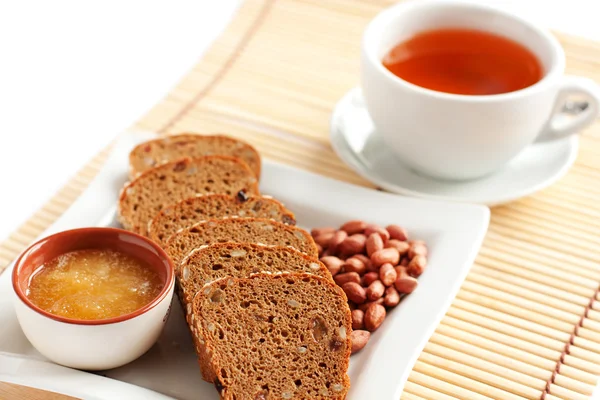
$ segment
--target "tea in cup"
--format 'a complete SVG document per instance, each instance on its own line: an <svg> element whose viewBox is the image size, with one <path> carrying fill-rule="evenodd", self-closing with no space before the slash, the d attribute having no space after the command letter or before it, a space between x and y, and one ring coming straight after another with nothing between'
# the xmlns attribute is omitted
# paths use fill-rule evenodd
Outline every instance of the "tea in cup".
<svg viewBox="0 0 600 400"><path fill-rule="evenodd" d="M439 179L462 180L478 178L497 171L525 148L535 142L563 139L593 122L599 113L600 87L587 78L564 75L565 55L559 43L550 33L515 15L484 5L459 1L425 0L404 2L383 11L367 27L362 41L361 84L368 112L385 142L406 165L417 171ZM565 122L561 115L565 102L572 96L585 97L586 107L582 112Z"/></svg>

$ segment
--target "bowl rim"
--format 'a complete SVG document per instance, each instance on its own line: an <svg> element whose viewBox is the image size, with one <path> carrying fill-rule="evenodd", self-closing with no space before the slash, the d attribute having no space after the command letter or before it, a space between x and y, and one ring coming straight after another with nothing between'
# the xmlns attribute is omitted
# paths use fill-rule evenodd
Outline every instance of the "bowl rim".
<svg viewBox="0 0 600 400"><path fill-rule="evenodd" d="M170 292L175 280L175 275L173 262L164 250L157 244L151 240L141 235L123 229L108 227L87 227L67 230L55 233L37 240L20 253L14 264L12 275L12 282L13 290L21 301L32 310L41 315L59 322L75 325L107 325L127 321L146 313L161 303ZM44 310L32 302L25 294L18 283L23 263L24 257L36 246L44 242L56 240L60 236L68 234L93 234L99 231L116 235L127 235L136 239L141 240L152 247L158 253L158 257L166 261L167 269L167 278L160 292L153 300L142 307L132 312L114 317L94 320L75 319L53 314Z"/></svg>

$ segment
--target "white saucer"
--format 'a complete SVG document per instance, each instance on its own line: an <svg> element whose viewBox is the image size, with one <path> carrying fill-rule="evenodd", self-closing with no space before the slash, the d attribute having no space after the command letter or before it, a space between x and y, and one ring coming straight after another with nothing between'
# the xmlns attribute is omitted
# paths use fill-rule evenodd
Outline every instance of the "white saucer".
<svg viewBox="0 0 600 400"><path fill-rule="evenodd" d="M562 140L532 145L512 160L501 170L481 179L469 181L444 181L418 174L403 164L384 143L382 137L376 130L366 109L360 89L356 88L346 94L338 103L333 112L330 129L332 146L341 159L363 177L386 190L404 195L441 200L497 205L511 201L547 187L565 174L576 159L579 139L576 134Z"/></svg>

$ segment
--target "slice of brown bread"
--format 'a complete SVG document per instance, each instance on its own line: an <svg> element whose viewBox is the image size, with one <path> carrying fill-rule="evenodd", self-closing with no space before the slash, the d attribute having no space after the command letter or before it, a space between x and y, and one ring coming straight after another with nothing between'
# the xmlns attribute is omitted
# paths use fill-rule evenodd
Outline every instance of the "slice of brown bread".
<svg viewBox="0 0 600 400"><path fill-rule="evenodd" d="M219 243L198 248L189 253L175 270L179 285L179 297L186 310L186 314L189 318L191 304L196 293L206 284L218 279L229 276L234 277L247 277L254 273L265 272L285 272L308 273L320 276L333 281L331 274L324 265L318 259L310 257L293 248L276 246L269 246L247 243Z"/></svg>
<svg viewBox="0 0 600 400"><path fill-rule="evenodd" d="M121 193L118 206L118 219L125 228L141 234L146 235L149 221L165 206L193 196L197 194L222 193L228 195L235 195L241 192L250 195L259 195L257 180L247 166L235 158L222 156L208 156L194 159L186 159L169 163L147 170L125 186Z"/></svg>
<svg viewBox="0 0 600 400"><path fill-rule="evenodd" d="M192 158L210 155L223 155L235 157L244 161L250 168L256 177L260 178L261 162L259 154L252 146L242 141L223 135L204 135L187 133L165 137L145 142L137 146L129 154L130 174L132 178L146 170L164 163L173 161L188 157Z"/></svg>
<svg viewBox="0 0 600 400"><path fill-rule="evenodd" d="M307 255L318 258L318 250L314 241L309 233L297 227L283 224L270 219L252 218L227 218L225 219L213 219L200 222L177 232L168 239L165 249L175 265L179 265L191 251L202 246L217 243L231 242L238 243L253 243L276 246L290 246Z"/></svg>
<svg viewBox="0 0 600 400"><path fill-rule="evenodd" d="M237 216L242 217L270 218L289 225L295 225L294 214L288 210L278 201L266 196L248 196L243 193L237 196L229 196L219 194L196 196L165 207L151 221L148 228L148 236L157 243L164 245L167 239L177 231L203 220Z"/></svg>
<svg viewBox="0 0 600 400"><path fill-rule="evenodd" d="M192 329L198 348L199 362L204 379L214 383L222 399L344 399L350 385L347 373L351 348L351 316L346 297L342 290L328 279L309 274L288 273L278 274L267 274L261 273L245 278L223 278L204 287L194 299L193 306L194 323Z"/></svg>

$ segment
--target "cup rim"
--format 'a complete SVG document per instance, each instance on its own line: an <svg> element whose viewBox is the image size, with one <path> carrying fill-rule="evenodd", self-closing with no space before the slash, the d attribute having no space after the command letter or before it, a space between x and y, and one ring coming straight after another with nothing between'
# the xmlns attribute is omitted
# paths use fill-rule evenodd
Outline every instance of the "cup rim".
<svg viewBox="0 0 600 400"><path fill-rule="evenodd" d="M475 102L492 102L502 100L510 100L524 97L532 93L543 89L552 84L554 79L564 73L565 63L564 52L558 41L550 32L531 21L515 14L490 5L460 0L411 0L394 5L382 11L371 20L364 32L362 42L363 53L376 70L388 79L391 84L441 99L470 103ZM546 43L554 61L541 79L532 85L515 91L488 95L473 95L449 93L425 88L407 81L395 75L384 66L376 53L376 44L380 41L383 30L399 15L415 9L428 8L442 6L450 7L455 6L490 12L512 19L536 32Z"/></svg>
<svg viewBox="0 0 600 400"><path fill-rule="evenodd" d="M43 316L59 322L75 325L108 325L130 320L146 313L160 304L170 292L175 280L175 275L173 262L163 249L159 245L145 237L127 230L109 227L87 227L62 231L45 237L36 241L29 246L19 255L14 264L12 275L12 283L13 289L20 300L33 311ZM49 242L55 240L60 236L78 234L94 234L98 232L107 233L118 235L126 235L142 241L150 245L153 249L157 251L159 258L166 262L167 268L167 277L163 286L159 293L152 301L141 307L129 313L109 318L93 320L88 320L72 318L56 315L44 310L30 301L21 288L19 283L19 279L25 257L35 247L45 242Z"/></svg>

